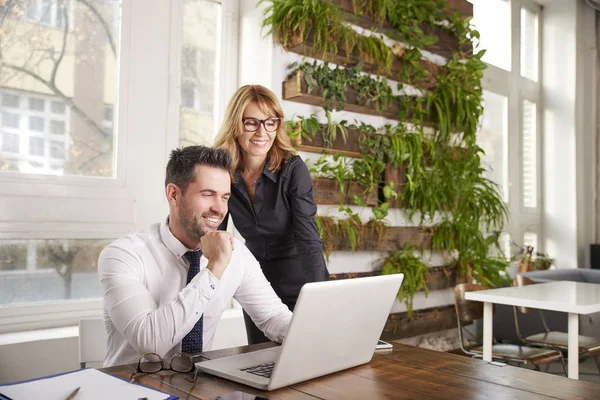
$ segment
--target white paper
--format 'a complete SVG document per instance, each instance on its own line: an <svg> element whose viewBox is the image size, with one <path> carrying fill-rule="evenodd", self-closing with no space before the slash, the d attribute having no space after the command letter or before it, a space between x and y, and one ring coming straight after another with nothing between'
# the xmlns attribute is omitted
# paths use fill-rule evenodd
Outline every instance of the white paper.
<svg viewBox="0 0 600 400"><path fill-rule="evenodd" d="M81 387L74 399L75 400L133 399L146 398L150 400L167 400L171 395L135 384L131 384L126 381L94 369L83 369L57 376L20 383L4 385L0 385L0 394L4 395L13 400L45 399L50 400L64 400L75 388Z"/></svg>

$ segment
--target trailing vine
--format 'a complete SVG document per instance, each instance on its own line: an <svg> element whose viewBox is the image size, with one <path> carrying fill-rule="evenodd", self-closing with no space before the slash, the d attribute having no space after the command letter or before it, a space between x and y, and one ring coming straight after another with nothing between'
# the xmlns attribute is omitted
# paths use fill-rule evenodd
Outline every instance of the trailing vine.
<svg viewBox="0 0 600 400"><path fill-rule="evenodd" d="M382 274L386 275L389 274L404 273L404 279L402 284L398 293L398 299L405 302L407 308L408 318L412 319L414 293L420 290L424 290L427 297L428 293L428 288L426 284L429 273L429 266L415 256L413 248L408 247L401 250L391 252L385 257L379 260L382 264Z"/></svg>

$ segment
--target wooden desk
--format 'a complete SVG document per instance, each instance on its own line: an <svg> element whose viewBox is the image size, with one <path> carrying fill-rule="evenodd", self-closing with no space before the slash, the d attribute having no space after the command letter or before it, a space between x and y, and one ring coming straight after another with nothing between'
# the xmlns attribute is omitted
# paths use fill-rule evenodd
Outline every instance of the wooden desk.
<svg viewBox="0 0 600 400"><path fill-rule="evenodd" d="M138 382L153 388L176 395L183 399L211 399L237 390L273 399L297 399L301 400L332 399L526 399L598 399L600 386L593 383L568 379L563 377L510 366L501 367L488 364L486 361L394 343L394 349L386 352L377 352L370 363L337 373L270 392L265 392L199 372L196 383L187 382L184 374L163 371L138 378ZM254 350L274 345L268 343L259 345L247 346L204 353L203 358L210 359ZM119 366L103 369L103 371L128 379L135 366Z"/></svg>

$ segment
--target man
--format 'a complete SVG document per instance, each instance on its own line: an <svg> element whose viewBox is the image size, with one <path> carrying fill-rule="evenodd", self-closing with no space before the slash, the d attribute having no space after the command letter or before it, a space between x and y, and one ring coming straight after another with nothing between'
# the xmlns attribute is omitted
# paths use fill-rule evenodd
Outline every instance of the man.
<svg viewBox="0 0 600 400"><path fill-rule="evenodd" d="M165 183L170 212L167 220L153 225L146 229L120 238L104 249L99 258L98 270L104 299L104 317L108 336L107 351L104 366L132 363L136 363L143 354L153 352L167 359L179 351L194 353L209 350L222 313L234 298L240 303L256 324L270 339L281 342L291 319L291 313L277 296L264 276L257 261L246 247L226 232L216 230L227 213L227 205L230 194L231 158L226 150L195 146L172 151L167 167Z"/></svg>

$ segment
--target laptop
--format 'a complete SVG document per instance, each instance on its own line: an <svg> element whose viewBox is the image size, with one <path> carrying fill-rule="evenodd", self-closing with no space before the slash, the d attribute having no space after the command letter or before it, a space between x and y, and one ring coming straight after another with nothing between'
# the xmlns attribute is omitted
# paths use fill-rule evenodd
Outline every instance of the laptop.
<svg viewBox="0 0 600 400"><path fill-rule="evenodd" d="M281 346L196 363L197 368L201 371L263 390L272 390L332 373L369 362L373 355L377 344L403 279L403 274L308 283L302 287L287 334Z"/></svg>

